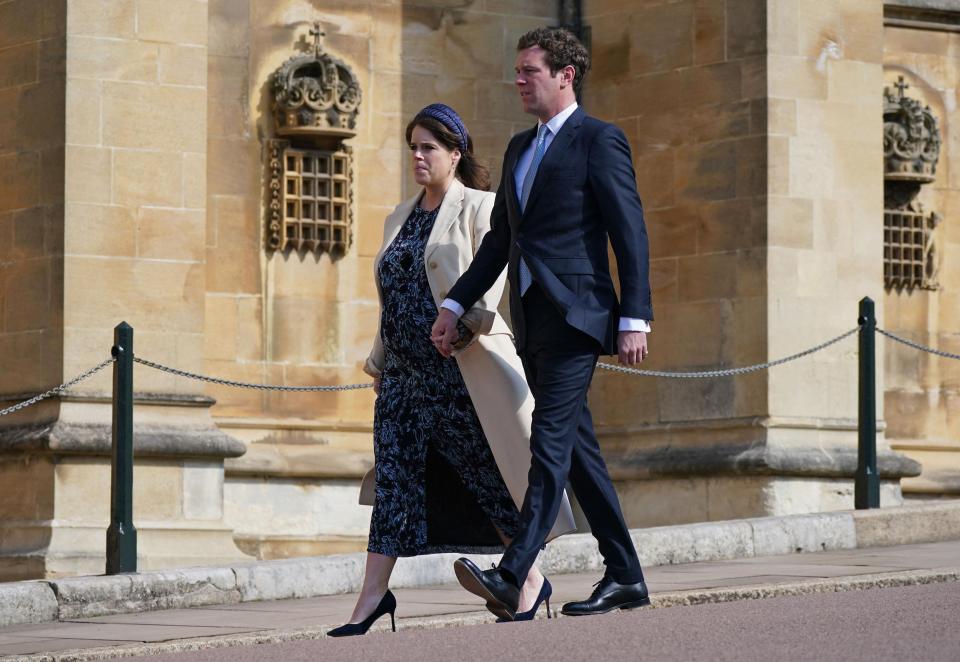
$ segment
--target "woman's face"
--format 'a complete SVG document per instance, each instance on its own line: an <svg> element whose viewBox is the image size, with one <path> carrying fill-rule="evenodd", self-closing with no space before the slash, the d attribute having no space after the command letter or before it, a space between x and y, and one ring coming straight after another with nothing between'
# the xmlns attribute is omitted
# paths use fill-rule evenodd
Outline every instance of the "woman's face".
<svg viewBox="0 0 960 662"><path fill-rule="evenodd" d="M456 166L460 158L460 149L449 150L441 144L431 132L417 124L412 130L410 147L411 151L414 176L417 183L425 187L439 187L446 188L455 175Z"/></svg>

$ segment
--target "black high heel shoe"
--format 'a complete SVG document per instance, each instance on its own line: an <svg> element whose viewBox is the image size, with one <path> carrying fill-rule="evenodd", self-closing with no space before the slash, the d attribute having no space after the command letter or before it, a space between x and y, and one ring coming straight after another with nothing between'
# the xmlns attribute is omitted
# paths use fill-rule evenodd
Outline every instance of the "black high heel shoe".
<svg viewBox="0 0 960 662"><path fill-rule="evenodd" d="M390 614L391 620L392 631L396 633L395 618L395 612L397 604L395 597L389 589L388 589L375 610L365 619L359 623L349 623L333 629L327 632L328 636L334 637L353 636L365 634L377 619L386 614Z"/></svg>
<svg viewBox="0 0 960 662"><path fill-rule="evenodd" d="M523 612L517 612L513 621L530 621L534 619L541 603L546 602L547 618L552 618L549 600L552 595L552 586L547 578L545 577L537 598L534 605L530 610ZM506 622L511 622L504 619L497 619L497 623Z"/></svg>

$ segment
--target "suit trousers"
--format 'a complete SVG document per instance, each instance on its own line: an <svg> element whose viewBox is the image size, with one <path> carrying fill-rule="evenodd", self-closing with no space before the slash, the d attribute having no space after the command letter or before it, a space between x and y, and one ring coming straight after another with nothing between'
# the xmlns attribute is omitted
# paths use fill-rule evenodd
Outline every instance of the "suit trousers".
<svg viewBox="0 0 960 662"><path fill-rule="evenodd" d="M643 580L642 570L596 438L587 402L587 393L601 348L598 341L566 323L561 313L535 282L522 299L526 336L520 355L535 403L530 443L532 457L527 490L521 510L519 532L507 549L499 566L505 577L520 586L534 563L557 516L568 480L591 528L606 566L606 574L619 583L635 583Z"/></svg>

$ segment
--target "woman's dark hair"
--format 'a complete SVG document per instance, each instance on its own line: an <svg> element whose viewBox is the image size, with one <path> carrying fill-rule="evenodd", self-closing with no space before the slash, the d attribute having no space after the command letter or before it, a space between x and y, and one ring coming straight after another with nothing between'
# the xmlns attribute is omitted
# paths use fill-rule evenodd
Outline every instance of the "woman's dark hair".
<svg viewBox="0 0 960 662"><path fill-rule="evenodd" d="M440 121L432 117L418 115L407 125L405 133L407 143L411 143L413 130L417 125L427 130L448 150L459 150L461 154L456 170L456 177L467 187L487 191L490 187L490 178L488 170L478 162L473 152L473 138L468 136L466 150L462 149L460 137L455 134Z"/></svg>
<svg viewBox="0 0 960 662"><path fill-rule="evenodd" d="M550 69L551 75L555 76L559 71L567 66L573 66L575 70L575 75L573 84L575 92L579 95L585 74L590 69L590 58L586 49L572 32L562 28L549 28L541 27L528 32L520 37L517 48L518 51L537 46L544 50L546 63Z"/></svg>

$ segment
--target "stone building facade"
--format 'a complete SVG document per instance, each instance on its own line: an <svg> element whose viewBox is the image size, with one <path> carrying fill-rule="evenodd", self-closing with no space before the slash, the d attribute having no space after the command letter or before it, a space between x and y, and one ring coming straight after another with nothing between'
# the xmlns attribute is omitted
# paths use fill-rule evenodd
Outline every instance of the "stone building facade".
<svg viewBox="0 0 960 662"><path fill-rule="evenodd" d="M366 382L360 368L377 325L372 271L384 217L414 190L402 130L418 108L440 99L459 110L496 182L508 137L531 124L514 97L512 63L517 37L533 27L583 18L594 62L582 96L587 111L621 126L630 140L650 235L655 312L649 368L683 371L754 364L794 353L854 327L860 297L877 300L881 327L952 352L960 345L960 249L956 225L960 147L957 137L958 16L941 2L749 0L332 0L0 0L0 408L50 388L109 357L113 327L124 319L135 328L135 354L159 363L237 381L295 386ZM137 366L135 509L143 568L362 550L370 511L356 504L359 478L371 464L372 392L284 393L208 384ZM850 508L856 454L856 343L851 339L800 361L732 379L653 380L598 371L591 394L597 429L632 526ZM101 572L109 504L110 376L108 368L59 396L0 420L0 578ZM320 50L343 63L359 85L360 103L350 138L349 238L341 251L270 246L272 140L278 138L272 76L287 60ZM959 365L887 344L880 358L886 429L879 437L883 504L896 504L907 494L956 494L960 472ZM940 214L938 290L884 288L884 91L902 75L937 118L943 141L936 177L922 192L925 207Z"/></svg>

